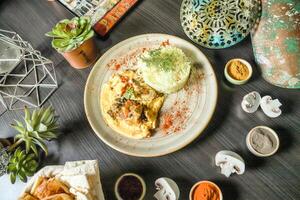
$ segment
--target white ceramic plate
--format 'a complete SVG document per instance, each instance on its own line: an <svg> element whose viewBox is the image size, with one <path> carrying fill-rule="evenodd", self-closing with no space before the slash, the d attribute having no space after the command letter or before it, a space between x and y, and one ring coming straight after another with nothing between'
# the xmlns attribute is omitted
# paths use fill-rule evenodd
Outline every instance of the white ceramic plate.
<svg viewBox="0 0 300 200"><path fill-rule="evenodd" d="M217 87L216 78L210 63L203 53L191 43L177 37L163 34L146 34L130 38L116 45L109 50L98 60L90 74L86 84L84 99L85 109L87 117L94 131L106 144L123 153L136 156L147 157L151 157L164 155L173 152L182 148L197 138L208 124L212 116L215 109L217 98ZM107 82L113 73L118 73L119 70L131 68L136 68L135 64L138 56L146 49L156 48L163 44L169 44L182 49L191 60L194 66L190 79L185 88L177 93L169 95L166 99L160 113L158 127L154 132L152 137L138 140L129 138L114 131L106 124L102 116L100 108L100 94L103 84Z"/></svg>

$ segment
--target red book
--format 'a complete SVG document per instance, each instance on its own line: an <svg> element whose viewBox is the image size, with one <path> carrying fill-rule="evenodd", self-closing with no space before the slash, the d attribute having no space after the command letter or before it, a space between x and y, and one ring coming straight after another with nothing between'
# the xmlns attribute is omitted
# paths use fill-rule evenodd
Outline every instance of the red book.
<svg viewBox="0 0 300 200"><path fill-rule="evenodd" d="M96 23L93 28L99 35L104 36L108 33L121 18L139 1L137 0L121 0L120 2L107 13L105 14L103 18Z"/></svg>

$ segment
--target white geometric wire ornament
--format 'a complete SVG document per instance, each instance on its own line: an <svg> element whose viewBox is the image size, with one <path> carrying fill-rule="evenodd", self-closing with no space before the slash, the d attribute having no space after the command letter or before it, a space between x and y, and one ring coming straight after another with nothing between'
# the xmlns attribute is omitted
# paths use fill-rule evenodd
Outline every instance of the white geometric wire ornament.
<svg viewBox="0 0 300 200"><path fill-rule="evenodd" d="M0 115L4 113L7 110L15 110L22 109L26 106L32 108L40 107L51 95L58 87L54 66L52 61L42 56L40 52L34 49L29 42L25 41L15 32L0 29L0 107L2 103L2 109L0 109Z"/></svg>

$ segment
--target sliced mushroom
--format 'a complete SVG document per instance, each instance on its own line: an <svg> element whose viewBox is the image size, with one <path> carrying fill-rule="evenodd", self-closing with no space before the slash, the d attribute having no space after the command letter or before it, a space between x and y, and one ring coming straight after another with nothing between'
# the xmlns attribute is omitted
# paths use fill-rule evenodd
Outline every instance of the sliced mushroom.
<svg viewBox="0 0 300 200"><path fill-rule="evenodd" d="M243 100L241 104L243 110L248 113L254 113L258 108L260 104L261 98L260 94L258 92L254 91L248 94L243 97Z"/></svg>
<svg viewBox="0 0 300 200"><path fill-rule="evenodd" d="M179 198L180 193L179 189L177 185L172 179L168 178L160 178L155 181L155 184L157 190L159 190L155 193L154 197L158 200L178 200Z"/></svg>
<svg viewBox="0 0 300 200"><path fill-rule="evenodd" d="M216 165L221 167L221 173L228 177L233 173L236 173L240 175L244 173L245 169L245 165L244 161L241 156L240 157L237 153L230 151L225 150L217 153L215 157L215 161Z"/></svg>
<svg viewBox="0 0 300 200"><path fill-rule="evenodd" d="M263 111L268 117L275 118L281 115L282 111L281 112L280 106L282 106L282 105L278 99L274 99L274 101L271 96L264 96L261 100L260 105Z"/></svg>

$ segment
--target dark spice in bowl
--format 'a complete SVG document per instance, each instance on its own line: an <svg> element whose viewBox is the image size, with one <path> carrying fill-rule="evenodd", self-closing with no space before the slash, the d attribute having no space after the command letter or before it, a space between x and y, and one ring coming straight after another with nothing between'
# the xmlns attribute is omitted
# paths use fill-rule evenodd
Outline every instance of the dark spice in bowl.
<svg viewBox="0 0 300 200"><path fill-rule="evenodd" d="M123 176L119 182L118 187L117 185L118 192L120 196L123 200L139 200L141 197L143 193L143 186L141 182L136 176L130 175L125 175L127 176Z"/></svg>

